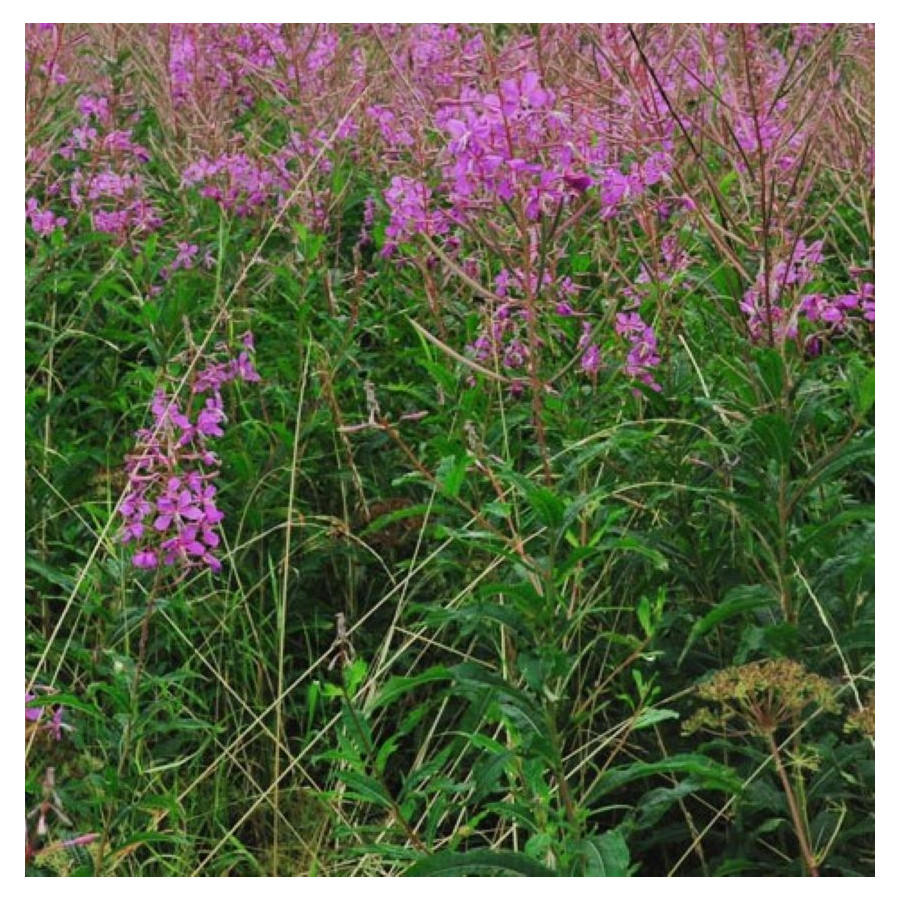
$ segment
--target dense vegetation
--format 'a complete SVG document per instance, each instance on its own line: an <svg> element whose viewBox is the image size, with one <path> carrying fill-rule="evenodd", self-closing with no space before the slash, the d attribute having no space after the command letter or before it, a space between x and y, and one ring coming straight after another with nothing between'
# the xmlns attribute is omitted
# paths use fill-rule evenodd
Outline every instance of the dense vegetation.
<svg viewBox="0 0 900 900"><path fill-rule="evenodd" d="M43 875L871 875L874 870L874 29L862 26L598 26L48 25L26 25L26 871Z"/></svg>

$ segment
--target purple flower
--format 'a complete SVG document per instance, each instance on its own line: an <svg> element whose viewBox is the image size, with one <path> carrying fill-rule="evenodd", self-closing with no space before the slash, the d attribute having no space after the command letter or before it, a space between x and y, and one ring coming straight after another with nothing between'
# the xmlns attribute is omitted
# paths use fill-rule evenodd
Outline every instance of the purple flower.
<svg viewBox="0 0 900 900"><path fill-rule="evenodd" d="M207 398L204 409L199 413L197 421L197 430L206 437L221 437L225 434L219 424L225 420L225 415L221 406L221 398Z"/></svg>
<svg viewBox="0 0 900 900"><path fill-rule="evenodd" d="M26 201L26 216L35 232L42 236L46 237L58 228L62 228L68 223L68 219L56 216L51 210L41 210L36 199L32 197Z"/></svg>
<svg viewBox="0 0 900 900"><path fill-rule="evenodd" d="M158 559L156 554L151 548L144 548L132 556L132 562L136 567L144 569L153 569L157 567L158 563Z"/></svg>
<svg viewBox="0 0 900 900"><path fill-rule="evenodd" d="M172 270L180 268L189 269L194 267L194 260L199 250L198 245L185 242L178 242L177 247L178 251L175 259L172 265Z"/></svg>
<svg viewBox="0 0 900 900"><path fill-rule="evenodd" d="M249 383L260 382L260 376L256 370L248 353L242 352L232 364L233 378L238 378ZM252 335L250 339L252 341Z"/></svg>
<svg viewBox="0 0 900 900"><path fill-rule="evenodd" d="M63 728L70 727L63 724L62 718L63 714L63 707L58 705L50 721L46 727L48 732L58 741L61 740Z"/></svg>
<svg viewBox="0 0 900 900"><path fill-rule="evenodd" d="M660 358L657 352L657 340L652 327L645 324L639 313L617 313L615 330L621 336L625 337L630 343L630 348L626 357L625 373L648 385L653 391L662 391L661 387L651 375L650 370L659 364Z"/></svg>
<svg viewBox="0 0 900 900"><path fill-rule="evenodd" d="M25 721L36 722L40 720L44 711L42 707L30 707L26 706L25 711ZM26 704L38 698L36 694L26 692L25 697Z"/></svg>
<svg viewBox="0 0 900 900"><path fill-rule="evenodd" d="M83 95L79 97L76 105L80 114L86 119L92 116L103 122L107 121L109 117L108 99L104 97L95 97L87 95Z"/></svg>
<svg viewBox="0 0 900 900"><path fill-rule="evenodd" d="M189 489L182 489L181 480L176 477L170 479L167 491L157 500L157 509L159 513L154 523L154 528L158 531L166 531L175 520L188 521L196 521L203 518L203 513L195 504L195 497Z"/></svg>
<svg viewBox="0 0 900 900"><path fill-rule="evenodd" d="M518 340L512 340L506 347L503 357L502 363L505 368L514 370L522 368L525 364L528 358L529 354L527 346L522 342Z"/></svg>
<svg viewBox="0 0 900 900"><path fill-rule="evenodd" d="M590 344L585 351L581 360L581 367L582 371L590 375L596 375L600 367L601 363L600 352L599 347L595 344Z"/></svg>
<svg viewBox="0 0 900 900"><path fill-rule="evenodd" d="M862 302L862 306L865 320L871 322L875 322L875 303L874 299L864 299Z"/></svg>
<svg viewBox="0 0 900 900"><path fill-rule="evenodd" d="M215 572L222 568L214 553L221 543L217 528L224 518L215 501L216 489L213 483L220 462L206 442L224 435L225 416L220 389L230 381L258 382L260 378L251 358L254 345L253 336L248 332L241 339L242 351L223 360L218 355L208 358L195 376L187 411L162 389L156 391L151 402L154 426L137 431L138 446L125 462L129 484L118 510L123 520L121 541L138 543L130 561L139 569L156 569L160 564L188 568L205 565ZM201 398L202 405L195 415L191 409ZM216 353L227 353L227 346L217 345ZM147 528L147 520L153 515L152 528Z"/></svg>
<svg viewBox="0 0 900 900"><path fill-rule="evenodd" d="M593 179L589 176L583 173L579 173L572 171L568 171L563 177L566 184L573 190L578 193L583 193L589 189L593 183Z"/></svg>
<svg viewBox="0 0 900 900"><path fill-rule="evenodd" d="M390 221L385 231L386 236L398 242L407 241L417 233L424 233L432 236L445 233L449 228L445 215L439 210L429 210L432 193L431 189L421 182L404 176L394 176L391 180L391 186L383 194L391 214Z"/></svg>
<svg viewBox="0 0 900 900"><path fill-rule="evenodd" d="M45 720L45 715L48 711L48 707L44 706L38 707L25 707L25 718L26 722L35 724L38 729L47 733L57 740L61 739L63 730L71 730L72 726L63 722L64 707L58 704L53 710L49 719ZM26 691L25 696L25 703L27 704L37 699L37 695Z"/></svg>

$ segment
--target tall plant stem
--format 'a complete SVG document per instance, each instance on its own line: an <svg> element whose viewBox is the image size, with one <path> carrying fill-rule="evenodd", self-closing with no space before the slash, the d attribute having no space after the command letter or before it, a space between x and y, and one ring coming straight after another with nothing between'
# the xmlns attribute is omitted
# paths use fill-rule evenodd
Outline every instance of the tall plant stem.
<svg viewBox="0 0 900 900"><path fill-rule="evenodd" d="M801 854L808 874L813 877L819 877L818 865L810 846L805 823L802 816L788 775L785 769L778 746L772 733L768 732L766 736L769 749L773 759L784 790L794 828L800 847Z"/></svg>

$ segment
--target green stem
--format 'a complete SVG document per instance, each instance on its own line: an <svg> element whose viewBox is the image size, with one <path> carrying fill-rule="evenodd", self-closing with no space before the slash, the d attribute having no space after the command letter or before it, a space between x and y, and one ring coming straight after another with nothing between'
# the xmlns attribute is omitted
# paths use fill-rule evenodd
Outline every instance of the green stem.
<svg viewBox="0 0 900 900"><path fill-rule="evenodd" d="M766 736L770 752L773 758L779 778L782 784L803 860L808 873L811 877L819 877L818 865L809 843L806 827L803 819L788 775L783 764L778 746L771 731Z"/></svg>

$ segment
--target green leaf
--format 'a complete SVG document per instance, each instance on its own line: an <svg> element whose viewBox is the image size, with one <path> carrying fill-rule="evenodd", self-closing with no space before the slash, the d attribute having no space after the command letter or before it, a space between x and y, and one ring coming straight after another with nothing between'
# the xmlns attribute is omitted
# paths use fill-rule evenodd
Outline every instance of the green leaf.
<svg viewBox="0 0 900 900"><path fill-rule="evenodd" d="M650 727L663 721L680 718L680 714L676 710L656 708L650 708L642 711L633 724L633 730L638 730L643 728Z"/></svg>
<svg viewBox="0 0 900 900"><path fill-rule="evenodd" d="M762 446L769 457L784 465L788 464L791 457L792 445L790 428L784 418L777 414L767 414L758 417L753 420L750 430L752 434Z"/></svg>
<svg viewBox="0 0 900 900"><path fill-rule="evenodd" d="M519 610L513 606L487 602L477 602L458 609L442 609L430 611L430 620L438 623L451 621L459 625L462 634L466 635L475 632L484 634L493 631L492 625L499 625L510 629L527 640L534 641L532 630Z"/></svg>
<svg viewBox="0 0 900 900"><path fill-rule="evenodd" d="M435 666L416 676L396 676L389 679L380 690L371 705L371 711L392 703L418 686L438 681L452 681L453 673L450 669L440 666Z"/></svg>
<svg viewBox="0 0 900 900"><path fill-rule="evenodd" d="M658 571L668 571L668 560L661 552L645 543L637 534L637 533L620 537L603 545L611 549L624 550L634 552L650 561Z"/></svg>
<svg viewBox="0 0 900 900"><path fill-rule="evenodd" d="M47 581L60 587L66 591L71 592L75 586L75 581L70 575L55 568L47 565L31 555L26 555L25 562L26 569L34 572L44 577Z"/></svg>
<svg viewBox="0 0 900 900"><path fill-rule="evenodd" d="M874 521L875 513L874 507L870 505L862 505L855 507L851 507L830 517L827 521L807 526L801 529L801 539L797 546L796 557L803 558L808 551L813 551L827 541L835 537L840 530L857 522L863 522Z"/></svg>
<svg viewBox="0 0 900 900"><path fill-rule="evenodd" d="M507 769L514 765L515 756L510 750L502 749L493 753L482 754L473 772L475 783L474 791L470 800L474 805L491 793L501 788L500 782Z"/></svg>
<svg viewBox="0 0 900 900"><path fill-rule="evenodd" d="M495 515L502 518L507 518L510 514L512 510L512 505L504 501L494 500L483 505L482 512L486 514Z"/></svg>
<svg viewBox="0 0 900 900"><path fill-rule="evenodd" d="M733 588L727 592L722 601L693 626L686 643L678 659L678 665L681 664L689 650L698 639L723 621L747 611L767 607L775 607L778 603L778 599L772 589L763 585L746 585Z"/></svg>
<svg viewBox="0 0 900 900"><path fill-rule="evenodd" d="M384 774L390 756L397 750L399 742L399 735L390 735L378 751L375 763L375 770L380 776Z"/></svg>
<svg viewBox="0 0 900 900"><path fill-rule="evenodd" d="M322 692L320 682L316 681L312 681L308 684L307 691L307 731L312 734L313 728L313 724L318 705L319 698Z"/></svg>
<svg viewBox="0 0 900 900"><path fill-rule="evenodd" d="M779 399L782 395L786 379L785 373L784 360L779 352L770 348L761 348L756 351L755 356L757 367L762 381L768 391L769 399Z"/></svg>
<svg viewBox="0 0 900 900"><path fill-rule="evenodd" d="M358 657L343 669L342 674L347 692L352 696L356 694L365 678L368 671L368 666L364 659Z"/></svg>
<svg viewBox="0 0 900 900"><path fill-rule="evenodd" d="M432 504L415 504L400 508L373 518L359 534L362 538L377 533L397 522L419 519L432 512L437 512L441 508Z"/></svg>
<svg viewBox="0 0 900 900"><path fill-rule="evenodd" d="M105 718L104 714L93 704L87 702L75 695L67 693L49 693L40 695L33 700L26 703L26 708L39 708L55 706L62 706L66 709L77 710L95 718Z"/></svg>
<svg viewBox="0 0 900 900"><path fill-rule="evenodd" d="M746 627L742 632L738 646L734 653L733 661L735 665L740 665L761 655L768 656L783 656L794 657L799 651L799 634L796 626L788 623L779 623L762 627L755 625Z"/></svg>
<svg viewBox="0 0 900 900"><path fill-rule="evenodd" d="M456 682L461 691L483 695L487 693L488 697L495 701L500 713L504 719L516 728L523 738L537 739L536 750L546 757L552 744L544 711L524 692L511 686L501 677L485 671L481 666L473 663L464 663L454 667Z"/></svg>
<svg viewBox="0 0 900 900"><path fill-rule="evenodd" d="M865 415L875 403L875 369L871 368L861 382L857 385L855 401L854 405L856 413L861 416Z"/></svg>
<svg viewBox="0 0 900 900"><path fill-rule="evenodd" d="M679 754L658 761L633 764L615 768L607 772L585 802L590 803L630 782L659 774L686 773L699 781L699 787L710 790L719 790L736 794L742 790L742 781L731 767L719 763L701 754Z"/></svg>
<svg viewBox="0 0 900 900"><path fill-rule="evenodd" d="M852 466L857 465L866 472L871 469L870 458L874 457L875 446L874 433L870 430L849 444L825 462L813 467L812 475L797 488L789 501L793 506L802 496L819 485L833 480L836 476Z"/></svg>
<svg viewBox="0 0 900 900"><path fill-rule="evenodd" d="M614 830L601 835L589 837L579 842L576 851L584 861L584 876L589 877L620 877L627 876L630 856L626 842L618 830Z"/></svg>
<svg viewBox="0 0 900 900"><path fill-rule="evenodd" d="M672 805L691 793L696 792L701 786L692 779L686 779L669 788L656 788L644 794L634 807L637 814L636 828L639 829L652 827L661 818Z"/></svg>
<svg viewBox="0 0 900 900"><path fill-rule="evenodd" d="M563 500L547 487L535 484L521 474L506 470L500 473L501 478L517 487L522 493L541 524L553 529L559 528L563 523L566 510L566 505Z"/></svg>
<svg viewBox="0 0 900 900"><path fill-rule="evenodd" d="M646 636L651 636L653 628L651 604L649 599L644 595L639 601L636 608L636 614L639 622Z"/></svg>
<svg viewBox="0 0 900 900"><path fill-rule="evenodd" d="M737 174L732 168L719 180L719 191L723 196L727 196L732 185L736 182Z"/></svg>
<svg viewBox="0 0 900 900"><path fill-rule="evenodd" d="M403 875L410 877L456 877L468 875L483 875L533 877L555 877L557 873L527 856L510 851L475 850L463 853L447 851L437 853L422 859L412 865Z"/></svg>
<svg viewBox="0 0 900 900"><path fill-rule="evenodd" d="M350 791L361 799L384 808L392 808L392 801L387 795L383 786L375 779L361 773L346 769L338 775Z"/></svg>
<svg viewBox="0 0 900 900"><path fill-rule="evenodd" d="M464 481L470 460L468 454L462 453L461 457L450 456L442 459L436 470L436 476L441 485L443 493L452 498L458 495Z"/></svg>
<svg viewBox="0 0 900 900"><path fill-rule="evenodd" d="M492 582L482 585L476 594L480 599L499 595L512 601L515 607L519 612L528 617L538 616L543 610L545 606L545 599L535 588L533 584L526 582L509 584L509 583ZM512 627L517 627L512 620L504 618L506 614L494 612L490 616ZM506 609L505 603L501 608Z"/></svg>

